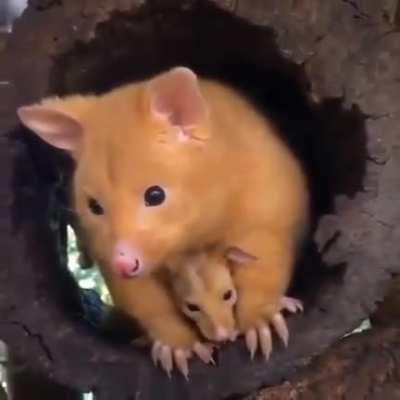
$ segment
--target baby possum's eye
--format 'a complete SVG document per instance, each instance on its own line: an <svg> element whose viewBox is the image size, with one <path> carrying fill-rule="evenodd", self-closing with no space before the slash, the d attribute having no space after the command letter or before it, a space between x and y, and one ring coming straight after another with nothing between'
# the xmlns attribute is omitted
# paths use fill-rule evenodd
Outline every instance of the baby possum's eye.
<svg viewBox="0 0 400 400"><path fill-rule="evenodd" d="M229 301L233 296L233 291L231 290L226 291L223 295L223 300L225 301Z"/></svg>
<svg viewBox="0 0 400 400"><path fill-rule="evenodd" d="M166 198L165 191L159 186L152 186L147 189L146 190L144 196L145 203L146 207L157 206L164 202L165 198Z"/></svg>
<svg viewBox="0 0 400 400"><path fill-rule="evenodd" d="M198 305L191 303L186 303L186 306L189 312L193 313L194 312L198 312L200 311L200 307Z"/></svg>
<svg viewBox="0 0 400 400"><path fill-rule="evenodd" d="M91 212L95 215L102 215L104 214L104 210L103 208L96 199L89 197L88 200L88 206Z"/></svg>
<svg viewBox="0 0 400 400"><path fill-rule="evenodd" d="M235 304L237 300L237 296L236 291L235 289L231 289L224 292L224 293L222 297L224 299L222 300L226 302L230 305L234 305Z"/></svg>

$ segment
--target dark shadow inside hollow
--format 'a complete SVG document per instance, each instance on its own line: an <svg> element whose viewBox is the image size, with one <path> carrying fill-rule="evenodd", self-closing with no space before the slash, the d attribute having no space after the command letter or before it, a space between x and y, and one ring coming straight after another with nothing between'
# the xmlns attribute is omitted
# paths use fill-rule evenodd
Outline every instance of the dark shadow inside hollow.
<svg viewBox="0 0 400 400"><path fill-rule="evenodd" d="M351 197L361 190L367 156L364 117L356 106L349 110L345 110L340 99L324 99L317 103L311 101L310 84L303 67L285 58L276 46L273 31L256 27L225 12L208 3L204 3L185 10L171 8L157 9L147 6L133 12L115 13L110 20L99 25L94 39L88 43L76 43L71 50L57 58L51 76L52 92L59 95L94 92L101 93L126 82L144 79L173 66L186 65L203 77L219 79L233 86L254 102L256 106L276 123L283 137L302 162L308 177L312 196L313 231L321 215L335 212L334 205L335 195L345 195ZM300 258L291 290L308 300L310 304L318 303L318 293L324 286L341 279L345 266L329 266L325 265L315 243L311 239L305 244L303 254Z"/></svg>

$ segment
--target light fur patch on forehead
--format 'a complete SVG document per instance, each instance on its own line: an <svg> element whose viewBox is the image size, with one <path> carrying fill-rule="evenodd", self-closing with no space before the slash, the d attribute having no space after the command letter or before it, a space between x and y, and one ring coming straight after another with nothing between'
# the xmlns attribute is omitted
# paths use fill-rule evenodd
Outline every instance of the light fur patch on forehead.
<svg viewBox="0 0 400 400"><path fill-rule="evenodd" d="M218 292L219 290L233 285L232 277L226 261L223 257L218 254L211 252L210 253L204 252L195 259L193 261L193 268L196 281L197 287L209 292L214 291Z"/></svg>
<svg viewBox="0 0 400 400"><path fill-rule="evenodd" d="M204 275L204 279L205 283L210 290L217 292L228 289L233 286L233 279L230 272L229 268L221 261L214 263L211 267L206 269Z"/></svg>
<svg viewBox="0 0 400 400"><path fill-rule="evenodd" d="M200 254L192 257L188 260L188 264L186 265L187 275L190 284L195 290L204 291L205 287L205 283L202 275L202 272L206 262L206 258L204 254Z"/></svg>
<svg viewBox="0 0 400 400"><path fill-rule="evenodd" d="M195 255L189 255L185 256L183 260L180 260L180 265L175 271L175 275L173 281L173 285L177 294L181 297L185 298L189 297L198 292L204 291L204 282L200 275L201 265L199 261L199 255L197 254Z"/></svg>

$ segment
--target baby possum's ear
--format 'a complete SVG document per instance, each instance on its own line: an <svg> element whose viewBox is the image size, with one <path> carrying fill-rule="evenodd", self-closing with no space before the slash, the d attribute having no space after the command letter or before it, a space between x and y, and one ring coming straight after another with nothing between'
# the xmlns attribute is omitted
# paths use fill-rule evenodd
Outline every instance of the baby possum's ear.
<svg viewBox="0 0 400 400"><path fill-rule="evenodd" d="M18 107L17 114L22 124L39 136L43 140L52 146L61 149L66 150L72 153L76 152L80 144L83 133L83 129L81 123L67 111L63 111L63 99L55 99L53 108L52 100L48 100L40 104L36 104L28 106Z"/></svg>
<svg viewBox="0 0 400 400"><path fill-rule="evenodd" d="M234 246L235 247L230 247L226 250L225 254L225 258L228 260L231 265L242 265L252 261L254 261L258 259L257 257L239 248Z"/></svg>
<svg viewBox="0 0 400 400"><path fill-rule="evenodd" d="M204 129L204 124L207 120L208 116L208 107L202 95L197 77L194 72L185 67L177 67L150 80L148 86L148 94L150 110L151 114L156 118L168 121L171 125L177 129L176 139L179 141L186 141L192 139L196 139L202 141L207 139L209 135L208 129Z"/></svg>

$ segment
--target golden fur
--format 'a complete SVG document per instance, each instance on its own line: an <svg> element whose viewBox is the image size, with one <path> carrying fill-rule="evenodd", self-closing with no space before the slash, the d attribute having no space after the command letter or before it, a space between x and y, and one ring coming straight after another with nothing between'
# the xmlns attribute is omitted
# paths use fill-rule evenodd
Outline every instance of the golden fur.
<svg viewBox="0 0 400 400"><path fill-rule="evenodd" d="M151 93L149 82L140 82L123 86L101 96L77 96L61 99L49 99L37 106L56 110L80 124L83 134L78 143L74 143L72 153L77 162L74 180L74 203L92 255L100 265L116 305L140 321L152 338L174 346L189 347L197 338L174 307L170 297L154 275L126 280L111 272L110 259L113 246L119 239L129 240L141 249L144 259L155 266L174 263L174 259L187 250L201 251L209 244L230 245L240 247L258 257L248 267L234 269L234 280L238 291L237 322L242 332L270 318L279 308L279 300L286 290L290 278L298 243L307 224L308 196L305 177L298 162L277 134L274 127L242 96L218 82L199 80L199 89L207 111L187 129L192 136L186 141L177 141L179 129L166 118L161 118L151 111ZM161 185L167 189L167 201L162 206L147 208L143 206L143 190L152 185ZM55 146L54 142L22 109L20 116L24 123ZM92 215L87 204L88 196L99 200L106 213L101 216ZM167 79L180 79L179 73L169 78L168 72L163 75ZM179 103L179 90L173 95ZM185 106L190 105L190 99L184 98ZM203 107L195 98L198 104L193 107Z"/></svg>
<svg viewBox="0 0 400 400"><path fill-rule="evenodd" d="M172 288L178 305L182 312L195 322L203 336L209 340L227 340L234 336L236 326L234 315L234 306L237 296L235 287L230 270L228 266L228 261L222 252L217 250L208 250L184 257L181 263L176 262L172 269L172 274L170 278ZM188 303L199 307L198 311L192 312L188 307ZM222 330L226 333L225 337L219 338L218 330ZM229 299L223 299L227 293L231 293Z"/></svg>

